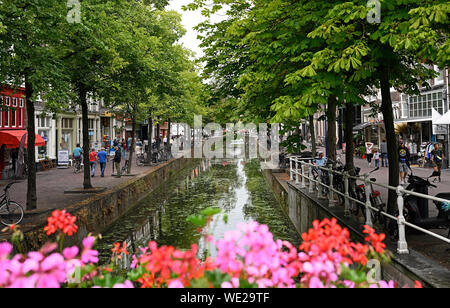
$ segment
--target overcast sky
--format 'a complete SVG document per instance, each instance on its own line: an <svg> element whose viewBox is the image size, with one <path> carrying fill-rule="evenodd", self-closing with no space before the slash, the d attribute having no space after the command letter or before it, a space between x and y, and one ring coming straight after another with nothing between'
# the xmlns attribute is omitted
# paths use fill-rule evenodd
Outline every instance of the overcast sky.
<svg viewBox="0 0 450 308"><path fill-rule="evenodd" d="M201 15L200 10L194 11L183 11L181 6L189 4L192 0L172 0L168 8L174 10L178 11L183 17L182 23L188 33L182 38L181 43L187 48L191 50L196 53L197 59L203 55L201 48L199 46L201 42L197 38L198 34L193 28L206 19ZM223 17L217 15L210 18L215 22L220 21Z"/></svg>

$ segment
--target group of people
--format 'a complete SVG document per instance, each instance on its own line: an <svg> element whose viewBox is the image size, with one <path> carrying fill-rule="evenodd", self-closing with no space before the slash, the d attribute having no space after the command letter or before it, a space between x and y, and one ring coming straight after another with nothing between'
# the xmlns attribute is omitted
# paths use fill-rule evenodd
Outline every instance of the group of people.
<svg viewBox="0 0 450 308"><path fill-rule="evenodd" d="M366 150L366 157L368 161L369 167L372 167L372 161L376 162L375 163L375 168L379 168L381 162L381 167L388 167L388 157L387 153L388 153L386 140L383 140L380 145L380 149L375 148L374 144L370 142L366 142L365 144Z"/></svg>
<svg viewBox="0 0 450 308"><path fill-rule="evenodd" d="M91 172L91 177L95 177L97 163L100 163L101 177L105 177L105 172L108 160L108 153L106 152L106 148L103 147L98 153L95 149L91 149L89 156L89 164ZM113 160L115 168L117 172L117 177L121 177L122 148L119 148L119 145L114 147L115 152ZM73 152L74 159L77 163L81 163L82 159L83 151L78 143Z"/></svg>
<svg viewBox="0 0 450 308"><path fill-rule="evenodd" d="M366 155L369 167L372 167L372 161L375 161L375 168L384 167L388 167L388 150L386 140L383 140L380 145L380 149L375 148L374 144L370 142L365 142L366 151ZM410 169L411 161L411 157L410 152L408 148L402 139L398 150L399 155L400 171L400 184L402 185L406 184L406 177ZM432 162L434 170L434 174L439 182L441 182L441 176L442 166L445 158L444 153L439 144L434 144L433 149L431 152L430 158Z"/></svg>
<svg viewBox="0 0 450 308"><path fill-rule="evenodd" d="M441 176L442 168L445 157L443 150L438 143L434 144L434 148L431 152L430 156L433 166L434 171L433 176L435 176L437 181L441 182ZM410 152L403 141L400 141L399 153L400 167L400 184L406 184L405 180L408 172L410 168Z"/></svg>

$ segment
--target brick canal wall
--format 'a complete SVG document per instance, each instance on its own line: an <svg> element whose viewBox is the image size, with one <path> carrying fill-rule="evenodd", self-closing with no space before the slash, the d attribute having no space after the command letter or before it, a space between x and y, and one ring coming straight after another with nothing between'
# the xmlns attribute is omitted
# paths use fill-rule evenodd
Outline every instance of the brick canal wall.
<svg viewBox="0 0 450 308"><path fill-rule="evenodd" d="M65 245L70 245L79 244L89 233L96 234L100 234L108 228L114 222L138 204L138 202L147 196L174 175L182 170L193 162L193 160L184 158L172 160L148 172L131 179L124 183L111 189L65 208L68 212L77 217L77 224L79 228L76 237L70 238L66 241ZM25 250L29 251L38 249L49 240L43 231L46 221L45 217L38 217L38 222L33 225L26 226L24 229L25 238L24 242L26 245Z"/></svg>
<svg viewBox="0 0 450 308"><path fill-rule="evenodd" d="M313 220L322 220L326 218L336 218L341 226L346 227L350 232L354 241L364 242L363 225L352 218L345 217L343 208L338 206L330 208L328 204L328 199L324 200L318 200L316 194L312 195L305 190L299 189L294 183L282 181L277 170L264 170L263 172L267 182L271 185L278 200L295 227L300 234L307 232L312 226ZM411 249L409 255L400 255L393 253L392 263L382 266L382 279L387 281L392 280L396 281L402 286L407 286L414 287L415 280L421 281L425 287L436 288L450 288L450 271L428 258ZM396 248L395 243L390 243L387 241L388 250L395 252Z"/></svg>

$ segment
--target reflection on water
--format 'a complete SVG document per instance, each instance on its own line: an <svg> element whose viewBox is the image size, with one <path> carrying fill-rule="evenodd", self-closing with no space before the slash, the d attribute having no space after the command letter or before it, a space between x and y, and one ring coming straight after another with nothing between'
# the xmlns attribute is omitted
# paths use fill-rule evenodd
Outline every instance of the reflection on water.
<svg viewBox="0 0 450 308"><path fill-rule="evenodd" d="M216 216L212 222L209 230L217 240L224 237L225 232L235 229L239 223L253 221L268 225L275 238L289 241L297 245L299 241L299 237L294 228L283 213L270 188L266 183L261 173L258 161L245 162L238 159L234 161L227 160L203 161L194 167L183 171L146 198L135 208L118 221L104 234L99 246L102 262L108 262L110 257L110 249L114 242L127 242L130 251L135 251L139 247L146 246L149 241L156 241L160 245L171 245L181 249L189 249L192 243L198 243L202 254L205 247L202 237L196 232L196 227L186 221L189 215L196 214L209 207L218 207L222 210L222 214ZM224 215L228 215L228 223L224 222Z"/></svg>

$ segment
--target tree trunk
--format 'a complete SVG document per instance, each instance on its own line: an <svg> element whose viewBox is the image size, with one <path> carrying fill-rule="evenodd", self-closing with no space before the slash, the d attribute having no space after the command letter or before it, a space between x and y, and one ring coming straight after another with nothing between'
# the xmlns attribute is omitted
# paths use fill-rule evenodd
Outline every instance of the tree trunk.
<svg viewBox="0 0 450 308"><path fill-rule="evenodd" d="M88 111L87 92L84 85L80 85L78 91L79 99L82 109L82 120L83 134L82 138L83 142L83 151L84 173L84 180L83 185L84 189L92 189L93 187L91 183L91 177L89 157L90 150L89 133L89 124Z"/></svg>
<svg viewBox="0 0 450 308"><path fill-rule="evenodd" d="M27 165L28 169L27 190L27 205L26 207L28 211L37 209L36 175L35 147L35 109L34 102L32 98L34 92L33 85L29 80L28 76L25 74L26 100L27 122L27 131L28 135L27 148Z"/></svg>
<svg viewBox="0 0 450 308"><path fill-rule="evenodd" d="M151 159L152 149L153 130L153 121L151 115L148 121L149 122L148 137L148 142L147 155L147 159L149 160Z"/></svg>
<svg viewBox="0 0 450 308"><path fill-rule="evenodd" d="M389 167L389 185L395 187L399 187L399 165L398 144L395 132L394 120L391 96L390 93L390 76L388 67L381 65L380 70L381 75L380 77L382 100L381 110L382 110L385 126L388 151ZM388 205L388 213L395 213L397 206L397 195L395 191L389 190Z"/></svg>
<svg viewBox="0 0 450 308"><path fill-rule="evenodd" d="M169 119L168 124L168 128L167 143L167 149L165 150L169 150L171 147L170 139L171 137L171 119Z"/></svg>
<svg viewBox="0 0 450 308"><path fill-rule="evenodd" d="M129 158L129 162L127 170L128 175L129 174L131 174L131 169L135 147L136 126L136 122L134 116L132 119L132 138L130 146Z"/></svg>
<svg viewBox="0 0 450 308"><path fill-rule="evenodd" d="M327 158L333 161L336 161L336 115L337 101L336 97L332 96L328 98L327 120L328 120L327 125Z"/></svg>
<svg viewBox="0 0 450 308"><path fill-rule="evenodd" d="M311 147L313 157L316 157L317 152L316 139L315 129L314 122L314 115L310 115L309 118L310 127L311 141L312 149Z"/></svg>
<svg viewBox="0 0 450 308"><path fill-rule="evenodd" d="M354 113L354 105L350 102L346 102L345 106L344 123L344 137L346 145L346 170L350 172L354 176L354 150L353 135Z"/></svg>
<svg viewBox="0 0 450 308"><path fill-rule="evenodd" d="M156 138L157 146L157 150L159 151L161 143L160 134L160 124L158 121L157 128L157 134Z"/></svg>

